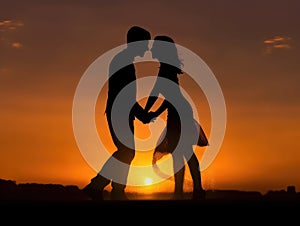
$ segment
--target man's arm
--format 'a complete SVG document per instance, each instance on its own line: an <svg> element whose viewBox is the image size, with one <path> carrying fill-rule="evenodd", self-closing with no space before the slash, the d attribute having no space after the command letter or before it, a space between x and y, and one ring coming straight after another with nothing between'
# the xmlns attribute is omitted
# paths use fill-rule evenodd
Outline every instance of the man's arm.
<svg viewBox="0 0 300 226"><path fill-rule="evenodd" d="M142 121L141 119L145 116L144 109L140 106L138 102L136 102L133 107L132 110L131 114L136 117L140 120Z"/></svg>
<svg viewBox="0 0 300 226"><path fill-rule="evenodd" d="M157 112L148 112L143 109L137 102L133 107L130 113L131 117L131 118L135 117L141 121L145 124L148 123L158 116ZM162 109L161 107L160 109Z"/></svg>

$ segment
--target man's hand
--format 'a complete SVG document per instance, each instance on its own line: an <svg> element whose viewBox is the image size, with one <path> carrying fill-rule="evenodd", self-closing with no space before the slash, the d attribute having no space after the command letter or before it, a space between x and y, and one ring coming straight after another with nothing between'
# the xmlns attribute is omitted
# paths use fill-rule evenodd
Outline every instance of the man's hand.
<svg viewBox="0 0 300 226"><path fill-rule="evenodd" d="M151 122L154 122L156 117L157 117L156 113L151 111L152 112L147 112L145 111L141 119L141 121L145 124L147 124Z"/></svg>
<svg viewBox="0 0 300 226"><path fill-rule="evenodd" d="M154 122L157 116L156 112L152 112L152 111L148 113L149 121L150 122Z"/></svg>

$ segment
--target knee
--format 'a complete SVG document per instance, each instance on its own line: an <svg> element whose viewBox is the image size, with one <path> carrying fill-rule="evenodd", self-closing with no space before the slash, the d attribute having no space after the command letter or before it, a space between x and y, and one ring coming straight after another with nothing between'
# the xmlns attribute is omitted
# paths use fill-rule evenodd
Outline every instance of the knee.
<svg viewBox="0 0 300 226"><path fill-rule="evenodd" d="M131 160L132 162L135 156L135 150L129 149L128 152L127 157L128 163L131 163Z"/></svg>
<svg viewBox="0 0 300 226"><path fill-rule="evenodd" d="M112 156L118 160L124 163L129 164L131 163L135 156L135 150L129 149L120 149L122 150L118 149L120 150L115 151Z"/></svg>
<svg viewBox="0 0 300 226"><path fill-rule="evenodd" d="M119 161L120 160L125 163L128 164L130 164L133 160L135 156L135 150L129 149L125 150L124 150L119 157Z"/></svg>

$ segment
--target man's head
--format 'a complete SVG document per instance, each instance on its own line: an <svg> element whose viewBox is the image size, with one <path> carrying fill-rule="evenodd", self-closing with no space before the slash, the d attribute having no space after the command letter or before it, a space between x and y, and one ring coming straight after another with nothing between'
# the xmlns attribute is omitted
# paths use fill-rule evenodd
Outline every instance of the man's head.
<svg viewBox="0 0 300 226"><path fill-rule="evenodd" d="M128 30L127 35L127 43L136 42L134 41L150 40L151 38L150 32L145 29L138 26L133 26Z"/></svg>
<svg viewBox="0 0 300 226"><path fill-rule="evenodd" d="M138 26L133 26L128 30L127 35L127 40L128 48L129 48L133 51L136 56L143 56L148 49L148 45L150 38L151 40L151 36L150 32L143 28ZM141 41L143 42L138 42Z"/></svg>

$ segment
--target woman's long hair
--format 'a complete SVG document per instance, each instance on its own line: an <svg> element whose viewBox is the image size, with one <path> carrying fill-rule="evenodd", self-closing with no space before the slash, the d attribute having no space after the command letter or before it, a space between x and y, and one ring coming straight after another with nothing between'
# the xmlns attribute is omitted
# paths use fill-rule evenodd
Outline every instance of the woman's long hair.
<svg viewBox="0 0 300 226"><path fill-rule="evenodd" d="M178 52L177 48L173 39L168 36L163 35L159 35L154 38L154 42L156 40L160 41L169 42L165 45L161 44L159 44L160 52L159 50L160 58L165 62L161 62L161 64L166 64L166 62L170 62L169 63L168 65L175 70L177 74L183 74L183 72L181 68L183 65L182 61L179 58Z"/></svg>

